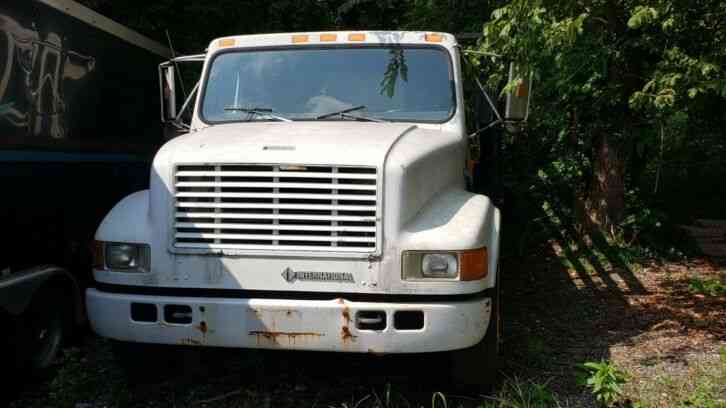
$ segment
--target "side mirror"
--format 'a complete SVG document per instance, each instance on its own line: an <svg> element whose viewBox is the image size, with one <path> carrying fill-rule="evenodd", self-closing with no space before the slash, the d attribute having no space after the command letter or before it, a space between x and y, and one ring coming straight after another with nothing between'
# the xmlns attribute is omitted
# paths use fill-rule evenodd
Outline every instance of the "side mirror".
<svg viewBox="0 0 726 408"><path fill-rule="evenodd" d="M161 121L164 123L170 122L176 119L177 115L176 96L176 85L174 65L168 62L166 62L159 65L159 78L161 109Z"/></svg>
<svg viewBox="0 0 726 408"><path fill-rule="evenodd" d="M507 93L505 111L505 120L513 122L525 122L528 118L530 105L531 87L532 80L531 75L523 72L513 64L510 64L508 83L510 83L520 77L522 81L516 86L512 92Z"/></svg>
<svg viewBox="0 0 726 408"><path fill-rule="evenodd" d="M159 80L161 115L161 120L165 125L164 136L167 140L189 132L192 119L193 108L200 82L201 68L205 58L205 54L194 54L196 55L178 56L159 65ZM196 79L196 83L187 96L182 76L188 79ZM182 93L177 95L177 84Z"/></svg>
<svg viewBox="0 0 726 408"><path fill-rule="evenodd" d="M487 100L486 95L477 88L473 98L473 108L475 112L475 116L474 118L476 130L483 129L496 120L496 116L491 106Z"/></svg>

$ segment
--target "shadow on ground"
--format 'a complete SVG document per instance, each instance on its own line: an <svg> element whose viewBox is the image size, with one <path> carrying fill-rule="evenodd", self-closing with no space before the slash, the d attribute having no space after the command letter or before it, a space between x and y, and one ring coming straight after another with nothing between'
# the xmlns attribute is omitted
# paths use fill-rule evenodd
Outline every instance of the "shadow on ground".
<svg viewBox="0 0 726 408"><path fill-rule="evenodd" d="M653 365L653 359L684 359L688 352L703 351L695 337L709 337L715 345L726 341L726 316L721 305L724 299L697 296L688 289L688 274L707 269L717 272L724 269L720 260L703 258L698 261L678 262L667 265L652 263L646 266L632 265L617 251L607 246L603 237L585 237L590 242L583 242L583 235L560 221L569 219L559 211L556 204L545 204L535 218L534 226L510 225L516 235L518 230L531 236L517 238L520 244L508 246L515 249L503 259L503 298L505 322L505 376L525 378L547 383L574 406L595 406L594 402L577 380L581 364L587 361L615 360L614 349L632 354L624 358L636 359L638 364ZM679 271L671 276L668 267L674 267Z"/></svg>

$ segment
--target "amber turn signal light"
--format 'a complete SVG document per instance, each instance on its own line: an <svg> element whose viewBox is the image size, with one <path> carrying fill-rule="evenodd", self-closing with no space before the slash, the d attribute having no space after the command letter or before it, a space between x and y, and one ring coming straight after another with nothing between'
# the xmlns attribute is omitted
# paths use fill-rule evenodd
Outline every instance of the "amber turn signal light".
<svg viewBox="0 0 726 408"><path fill-rule="evenodd" d="M488 275L488 256L486 247L472 250L468 250L459 252L460 276L460 281L469 281L483 279Z"/></svg>
<svg viewBox="0 0 726 408"><path fill-rule="evenodd" d="M104 252L104 243L100 241L93 241L92 247L93 257L93 269L105 269Z"/></svg>

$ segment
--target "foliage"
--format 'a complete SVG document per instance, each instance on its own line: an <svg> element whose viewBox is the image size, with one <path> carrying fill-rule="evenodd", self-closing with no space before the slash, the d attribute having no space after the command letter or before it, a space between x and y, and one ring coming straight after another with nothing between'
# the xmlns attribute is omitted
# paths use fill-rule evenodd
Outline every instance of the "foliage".
<svg viewBox="0 0 726 408"><path fill-rule="evenodd" d="M582 380L587 387L591 389L591 391L596 398L603 406L608 407L612 406L621 398L623 391L621 386L627 382L626 375L609 362L603 361L599 362L585 362L582 367L587 376Z"/></svg>
<svg viewBox="0 0 726 408"><path fill-rule="evenodd" d="M591 202L579 215L582 220L594 209L608 211L608 222L631 238L649 238L643 232L663 219L661 207L683 221L683 211L694 213L706 205L716 217L716 197L724 197L725 190L704 174L723 175L724 132L726 101L726 77L723 72L726 61L726 6L720 1L657 0L634 2L615 2L604 0L585 2L559 2L551 0L513 0L501 3L484 25L483 36L476 48L476 62L489 76L489 87L507 92L519 83L522 76L506 84L510 61L520 67L520 72L532 72L535 79L534 107L526 137L539 146L535 149L539 166L556 166L564 177L561 182L569 188L564 197L573 208L576 201ZM638 208L628 206L627 200L641 204ZM607 147L610 157L603 155L603 146ZM627 199L627 194L637 195L637 200ZM598 189L607 194L595 195Z"/></svg>
<svg viewBox="0 0 726 408"><path fill-rule="evenodd" d="M441 31L455 33L481 32L482 23L488 19L489 15L493 9L494 1L470 0L407 0L398 2L405 4L405 11L403 15L401 27L405 29L431 31Z"/></svg>
<svg viewBox="0 0 726 408"><path fill-rule="evenodd" d="M404 81L408 81L408 66L407 66L403 49L392 49L388 52L391 54L391 58L380 84L380 93L387 95L390 99L394 96L397 80L399 77Z"/></svg>
<svg viewBox="0 0 726 408"><path fill-rule="evenodd" d="M710 296L726 296L726 283L725 283L718 279L702 279L695 277L690 280L689 286L689 290L694 293L704 294Z"/></svg>

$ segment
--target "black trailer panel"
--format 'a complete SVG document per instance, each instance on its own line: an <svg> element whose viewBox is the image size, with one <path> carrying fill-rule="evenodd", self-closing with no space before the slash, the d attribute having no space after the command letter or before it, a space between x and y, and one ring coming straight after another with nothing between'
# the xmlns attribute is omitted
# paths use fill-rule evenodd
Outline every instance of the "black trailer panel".
<svg viewBox="0 0 726 408"><path fill-rule="evenodd" d="M76 315L81 303L77 288L81 288L90 280L93 236L104 215L125 195L148 187L150 164L154 154L164 141L159 116L157 65L169 57L166 48L69 0L3 0L0 4L0 228L0 315L18 315L33 307L39 292L52 294L55 302L67 294L67 304L54 307L70 309L70 315Z"/></svg>
<svg viewBox="0 0 726 408"><path fill-rule="evenodd" d="M0 4L0 181L3 187L0 221L4 231L0 243L0 270L16 270L35 265L48 263L70 266L91 240L94 230L110 207L126 194L147 187L149 162L162 141L162 130L159 125L156 68L163 56L82 21L40 1L6 0Z"/></svg>

